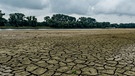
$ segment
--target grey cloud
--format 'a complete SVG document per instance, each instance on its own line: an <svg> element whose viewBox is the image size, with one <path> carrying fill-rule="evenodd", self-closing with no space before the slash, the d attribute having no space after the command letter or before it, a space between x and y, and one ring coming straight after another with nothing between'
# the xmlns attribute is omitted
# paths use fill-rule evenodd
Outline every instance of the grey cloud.
<svg viewBox="0 0 135 76"><path fill-rule="evenodd" d="M46 7L47 7L47 0L0 0L0 4L3 4L8 5L14 7L22 8L35 9L42 9Z"/></svg>
<svg viewBox="0 0 135 76"><path fill-rule="evenodd" d="M112 21L112 22L118 18L122 20L118 20L118 22L122 21L123 22L127 20L128 22L129 20L134 21L131 19L135 19L135 0L0 0L0 10L3 10L3 12L8 13L6 14L17 12L21 12L27 15L34 15L41 18L47 15L52 15L54 13L59 13L71 15L88 16L94 17L101 21L106 19L104 19L105 17L109 18L109 17L111 18L106 20L108 20ZM116 18L112 19L113 15ZM133 18L130 18L131 17Z"/></svg>
<svg viewBox="0 0 135 76"><path fill-rule="evenodd" d="M8 5L12 7L23 8L31 9L35 9L44 10L42 9L47 8L51 10L50 14L51 13L56 13L73 14L87 15L98 14L108 14L125 15L135 15L135 0L7 0L9 1L5 0L0 0L0 4L3 4Z"/></svg>
<svg viewBox="0 0 135 76"><path fill-rule="evenodd" d="M114 14L119 16L122 15L135 15L135 1L131 0L50 0L49 3L51 5L50 9L51 9L53 13L58 13L73 14L87 15L98 14Z"/></svg>
<svg viewBox="0 0 135 76"><path fill-rule="evenodd" d="M50 0L50 1L52 12L59 13L74 14L86 14L88 12L89 6L90 6L96 3L98 0Z"/></svg>
<svg viewBox="0 0 135 76"><path fill-rule="evenodd" d="M99 2L94 6L94 13L97 14L109 14L122 15L126 15L135 16L135 4L134 6L135 2L135 1L131 0L103 0Z"/></svg>

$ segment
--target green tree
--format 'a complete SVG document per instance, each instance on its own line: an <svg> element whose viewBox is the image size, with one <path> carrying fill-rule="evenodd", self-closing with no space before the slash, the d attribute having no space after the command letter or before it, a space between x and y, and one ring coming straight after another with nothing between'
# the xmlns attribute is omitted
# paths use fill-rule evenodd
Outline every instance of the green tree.
<svg viewBox="0 0 135 76"><path fill-rule="evenodd" d="M15 13L8 15L10 16L9 21L10 24L14 26L18 26L16 27L20 26L24 26L25 16L24 14L20 13Z"/></svg>
<svg viewBox="0 0 135 76"><path fill-rule="evenodd" d="M2 13L1 9L0 11L0 18L3 18L3 15L5 15L5 13Z"/></svg>
<svg viewBox="0 0 135 76"><path fill-rule="evenodd" d="M77 18L66 15L60 14L56 14L52 16L52 20L58 21L61 22L67 22L72 21L70 22L75 21L77 20L75 19Z"/></svg>
<svg viewBox="0 0 135 76"><path fill-rule="evenodd" d="M52 26L54 27L63 28L70 28L74 26L72 24L76 22L76 18L71 16L60 14L56 14L51 17L51 22L52 22L56 23Z"/></svg>
<svg viewBox="0 0 135 76"><path fill-rule="evenodd" d="M47 22L51 19L49 18L51 17L47 16L45 17L44 18L45 22Z"/></svg>
<svg viewBox="0 0 135 76"><path fill-rule="evenodd" d="M102 22L102 24L101 28L109 28L111 26L110 23L111 22Z"/></svg>
<svg viewBox="0 0 135 76"><path fill-rule="evenodd" d="M0 10L0 26L4 26L7 21L5 18L2 17L6 14L1 12L3 11Z"/></svg>
<svg viewBox="0 0 135 76"><path fill-rule="evenodd" d="M51 18L49 16L45 16L47 17L44 17L44 22L41 24L48 26L50 26L50 22Z"/></svg>
<svg viewBox="0 0 135 76"><path fill-rule="evenodd" d="M96 20L93 18L87 17L89 18L84 17L80 17L77 21L77 24L79 28L95 28L96 26L95 27Z"/></svg>
<svg viewBox="0 0 135 76"><path fill-rule="evenodd" d="M37 24L37 18L34 16L30 16L26 17L29 27L30 26L31 26L35 27Z"/></svg>

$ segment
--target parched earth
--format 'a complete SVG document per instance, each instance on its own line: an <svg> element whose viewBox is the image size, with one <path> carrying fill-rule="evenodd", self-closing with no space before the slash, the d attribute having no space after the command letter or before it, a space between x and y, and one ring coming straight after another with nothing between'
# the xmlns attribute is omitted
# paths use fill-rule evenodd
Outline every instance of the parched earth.
<svg viewBox="0 0 135 76"><path fill-rule="evenodd" d="M100 30L28 30L0 31L0 76L135 76L135 30L133 29L111 29L105 30L98 29Z"/></svg>

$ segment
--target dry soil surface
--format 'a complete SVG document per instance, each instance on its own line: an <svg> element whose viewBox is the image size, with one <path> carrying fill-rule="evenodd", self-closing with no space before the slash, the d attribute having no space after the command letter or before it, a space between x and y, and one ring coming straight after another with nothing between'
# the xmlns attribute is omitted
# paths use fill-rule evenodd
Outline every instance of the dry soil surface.
<svg viewBox="0 0 135 76"><path fill-rule="evenodd" d="M135 29L107 29L101 30L103 29L99 29L95 30L14 30L10 31L3 30L5 31L0 31L0 76L135 76Z"/></svg>

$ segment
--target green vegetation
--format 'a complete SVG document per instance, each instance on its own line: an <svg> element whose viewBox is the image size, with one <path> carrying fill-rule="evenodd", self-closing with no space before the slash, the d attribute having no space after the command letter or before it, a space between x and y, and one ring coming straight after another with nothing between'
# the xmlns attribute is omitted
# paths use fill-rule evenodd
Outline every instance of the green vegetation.
<svg viewBox="0 0 135 76"><path fill-rule="evenodd" d="M96 19L90 17L86 18L88 17L81 17L77 19L74 17L62 14L55 14L51 17L48 16L44 17L44 21L42 22L38 22L36 17L34 16L27 16L27 18L24 14L20 13L15 13L9 14L9 19L7 20L4 18L2 17L6 14L4 13L2 13L0 9L0 27L1 29L4 28L2 29L7 28L41 28L39 27L46 28L46 27L53 28L135 28L135 23L131 23L123 24L124 23L119 24L115 23L117 24L112 24L109 22L97 22Z"/></svg>
<svg viewBox="0 0 135 76"><path fill-rule="evenodd" d="M76 70L74 70L73 69L72 74L76 74Z"/></svg>

